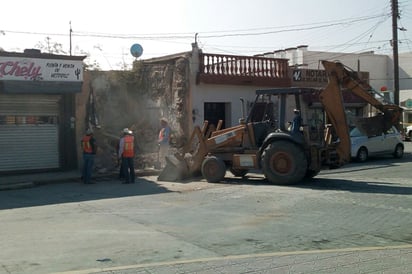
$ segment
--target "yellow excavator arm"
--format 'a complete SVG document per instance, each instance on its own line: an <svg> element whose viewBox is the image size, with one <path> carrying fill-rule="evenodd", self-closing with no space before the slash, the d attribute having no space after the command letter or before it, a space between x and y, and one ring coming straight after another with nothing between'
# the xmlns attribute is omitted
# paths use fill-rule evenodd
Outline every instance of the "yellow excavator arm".
<svg viewBox="0 0 412 274"><path fill-rule="evenodd" d="M347 89L367 102L382 113L374 117L370 117L359 119L358 124L361 130L369 134L380 134L395 126L399 125L402 112L402 108L394 104L385 104L374 97L372 87L358 77L357 73L346 68L341 62L321 61L328 75L329 82L325 89L320 94L320 99L331 123L340 141L337 147L337 152L340 157L341 163L349 161L350 157L350 148L349 125L347 124L341 88Z"/></svg>
<svg viewBox="0 0 412 274"><path fill-rule="evenodd" d="M356 72L348 69L341 63L339 62L322 61L323 66L329 75L332 75L337 78L343 88L347 88L353 93L365 100L368 103L377 109L382 112L385 118L384 130L388 130L393 125L397 126L399 125L403 109L397 105L388 103L385 104L378 100L373 94L373 88L367 83L359 78Z"/></svg>

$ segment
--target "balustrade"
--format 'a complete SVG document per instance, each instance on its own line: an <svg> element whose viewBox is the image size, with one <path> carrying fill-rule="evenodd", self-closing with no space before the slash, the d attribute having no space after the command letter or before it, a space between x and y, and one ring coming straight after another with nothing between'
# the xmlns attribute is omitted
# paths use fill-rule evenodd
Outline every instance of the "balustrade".
<svg viewBox="0 0 412 274"><path fill-rule="evenodd" d="M286 59L258 57L212 54L200 53L200 81L211 83L212 82L223 84L233 84L234 82L241 83L251 83L259 85L269 85L290 86L291 80L289 75L288 60Z"/></svg>

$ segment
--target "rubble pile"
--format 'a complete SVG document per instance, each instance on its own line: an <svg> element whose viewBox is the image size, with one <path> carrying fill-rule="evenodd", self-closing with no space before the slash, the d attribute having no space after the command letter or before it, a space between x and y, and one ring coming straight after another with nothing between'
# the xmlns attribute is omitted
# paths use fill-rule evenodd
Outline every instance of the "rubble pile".
<svg viewBox="0 0 412 274"><path fill-rule="evenodd" d="M158 156L158 135L160 128L160 118L164 117L169 120L169 124L172 129L172 147L182 147L187 139L191 118L187 115L191 113L187 108L187 102L189 90L187 84L189 63L185 54L177 58L147 62L137 62L131 71L89 71L85 77L84 92L75 98L79 110L76 114L79 131L77 135L80 140L85 128L93 128L98 148L95 163L96 171L107 172L117 171L119 167L118 154L118 146L124 127L132 130L136 140L136 158L135 165L136 169L143 169L156 167L159 161ZM81 155L78 156L81 162Z"/></svg>

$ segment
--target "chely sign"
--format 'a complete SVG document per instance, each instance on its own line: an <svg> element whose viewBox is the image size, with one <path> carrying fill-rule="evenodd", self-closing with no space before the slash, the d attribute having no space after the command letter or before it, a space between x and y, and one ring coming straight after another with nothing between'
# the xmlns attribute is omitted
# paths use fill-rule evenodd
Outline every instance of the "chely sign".
<svg viewBox="0 0 412 274"><path fill-rule="evenodd" d="M83 62L81 61L70 60L50 59L31 58L13 57L6 57L0 56L0 81L4 80L23 81L56 81L79 82L83 81Z"/></svg>

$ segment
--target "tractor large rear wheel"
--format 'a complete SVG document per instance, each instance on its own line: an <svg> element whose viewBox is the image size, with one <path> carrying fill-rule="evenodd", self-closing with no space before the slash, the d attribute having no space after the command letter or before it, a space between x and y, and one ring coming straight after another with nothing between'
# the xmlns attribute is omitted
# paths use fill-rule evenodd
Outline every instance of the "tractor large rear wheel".
<svg viewBox="0 0 412 274"><path fill-rule="evenodd" d="M266 148L263 154L263 172L265 176L271 183L276 184L286 185L298 183L305 177L307 170L307 160L304 151L297 145L291 142L285 141L275 141Z"/></svg>
<svg viewBox="0 0 412 274"><path fill-rule="evenodd" d="M221 158L214 156L207 156L203 161L201 167L201 171L203 176L207 181L211 183L215 183L221 181L224 177L226 173L226 166L224 162Z"/></svg>

